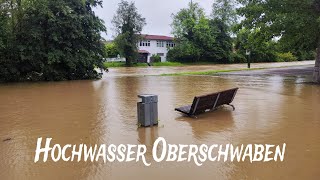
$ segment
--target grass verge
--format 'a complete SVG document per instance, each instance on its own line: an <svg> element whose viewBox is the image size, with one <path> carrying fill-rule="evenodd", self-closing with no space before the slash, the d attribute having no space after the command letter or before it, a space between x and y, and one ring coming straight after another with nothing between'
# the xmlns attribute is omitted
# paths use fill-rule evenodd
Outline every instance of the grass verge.
<svg viewBox="0 0 320 180"><path fill-rule="evenodd" d="M177 76L194 75L213 75L219 73L231 72L242 71L248 71L257 70L266 69L264 68L252 68L250 69L241 69L225 70L213 70L209 71L193 72L184 72L180 73L164 74L159 75L161 76Z"/></svg>
<svg viewBox="0 0 320 180"><path fill-rule="evenodd" d="M103 63L106 68L113 68L126 67L126 63L124 62L105 62ZM133 66L131 67L146 67L149 65L145 63L135 63L131 65Z"/></svg>
<svg viewBox="0 0 320 180"><path fill-rule="evenodd" d="M163 66L184 66L184 64L177 62L155 62L157 63L152 63L152 66L160 67Z"/></svg>
<svg viewBox="0 0 320 180"><path fill-rule="evenodd" d="M201 65L208 65L217 64L215 63L209 62L205 62L189 63L171 62L156 62L151 64L153 65L151 66L156 67L171 67L184 66ZM107 68L113 68L126 67L126 66L125 62L104 62L104 66ZM146 63L136 63L131 67L146 67L149 65Z"/></svg>

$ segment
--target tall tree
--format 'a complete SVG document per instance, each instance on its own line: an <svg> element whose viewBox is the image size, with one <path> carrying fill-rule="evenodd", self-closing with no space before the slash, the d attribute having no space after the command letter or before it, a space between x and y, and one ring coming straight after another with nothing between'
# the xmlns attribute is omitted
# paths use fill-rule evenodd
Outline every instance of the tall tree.
<svg viewBox="0 0 320 180"><path fill-rule="evenodd" d="M195 30L195 26L201 23L203 23L206 19L204 11L199 5L198 3L194 3L190 2L188 8L181 9L178 13L173 15L173 23L171 24L172 28L172 32L176 39L186 39L192 41L194 38Z"/></svg>
<svg viewBox="0 0 320 180"><path fill-rule="evenodd" d="M173 60L173 56L174 57L181 60L186 59L196 61L200 60L220 62L228 62L231 49L231 39L227 33L225 25L220 20L216 19L215 20L207 18L203 10L198 3L189 3L188 8L181 9L177 14L173 15L172 32L177 40L177 46L171 50L169 54Z"/></svg>
<svg viewBox="0 0 320 180"><path fill-rule="evenodd" d="M14 80L19 79L20 74L19 69L19 49L18 44L21 31L21 20L23 12L22 4L21 0L1 0L0 3L0 61L0 81L10 81Z"/></svg>
<svg viewBox="0 0 320 180"><path fill-rule="evenodd" d="M226 23L219 19L211 19L210 22L211 30L215 35L215 44L212 44L216 46L217 47L210 49L214 51L211 52L211 57L215 57L219 63L228 63L231 61L232 47L232 39L229 32L230 28Z"/></svg>
<svg viewBox="0 0 320 180"><path fill-rule="evenodd" d="M117 11L112 21L117 36L115 40L116 45L122 56L126 57L126 65L131 66L133 61L137 59L138 49L137 44L141 38L141 32L143 28L146 24L146 20L139 14L134 2L130 2L122 0L119 4Z"/></svg>
<svg viewBox="0 0 320 180"><path fill-rule="evenodd" d="M213 19L217 19L226 24L228 26L226 27L231 27L236 23L238 16L237 18L236 8L237 4L236 0L215 0L213 4L212 5L212 11L211 15Z"/></svg>
<svg viewBox="0 0 320 180"><path fill-rule="evenodd" d="M280 0L282 1L274 0L237 0L244 5L239 10L240 15L244 16L245 18L242 22L242 26L249 28L247 29L258 28L263 32L266 33L268 38L281 37L281 40L291 44L298 49L308 50L317 49L315 68L314 73L314 82L320 83L320 24L319 20L320 12L320 0Z"/></svg>
<svg viewBox="0 0 320 180"><path fill-rule="evenodd" d="M277 45L275 41L274 40L270 40L266 41L266 39L264 36L263 32L262 32L258 29L251 29L241 28L237 33L237 38L236 36L234 43L236 52L244 57L246 56L246 51L250 49L251 55L250 54L251 58L254 62L272 62L276 61Z"/></svg>
<svg viewBox="0 0 320 180"><path fill-rule="evenodd" d="M6 51L4 63L0 63L0 81L24 81L31 80L35 81L42 80L48 81L53 80L64 80L85 79L98 78L99 76L94 67L102 67L102 61L104 53L104 47L101 41L101 37L100 32L106 30L102 20L95 15L93 8L102 5L102 1L98 0L57 0L53 1L47 0L18 0L11 1L9 9L9 17L13 20L11 21L12 31L9 36L13 37L6 43L8 47Z"/></svg>

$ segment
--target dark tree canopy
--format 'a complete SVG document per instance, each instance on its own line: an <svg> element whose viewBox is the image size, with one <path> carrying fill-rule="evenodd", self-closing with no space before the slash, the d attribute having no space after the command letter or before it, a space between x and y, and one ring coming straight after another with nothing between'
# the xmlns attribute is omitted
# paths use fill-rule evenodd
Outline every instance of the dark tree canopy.
<svg viewBox="0 0 320 180"><path fill-rule="evenodd" d="M116 35L117 36L115 40L116 45L122 56L126 57L126 64L131 67L132 62L136 60L137 56L137 50L138 52L137 44L140 39L141 39L140 35L143 28L146 24L146 20L139 14L135 5L134 2L129 2L122 0L119 4L119 6L115 15L112 21Z"/></svg>
<svg viewBox="0 0 320 180"><path fill-rule="evenodd" d="M13 1L6 0L1 3L2 11L1 16L5 21L0 20L0 23L5 22L4 30L0 31L6 33L6 40L1 43L4 47L1 52L0 63L0 81L33 81L44 80L48 81L55 80L68 80L97 78L99 74L95 71L95 67L102 67L102 61L104 54L104 47L101 41L102 39L100 33L106 30L102 20L97 17L93 11L93 7L101 6L102 1L96 0L57 0L53 1L49 0L29 0ZM13 5L6 8L7 4ZM6 10L11 13L5 13Z"/></svg>

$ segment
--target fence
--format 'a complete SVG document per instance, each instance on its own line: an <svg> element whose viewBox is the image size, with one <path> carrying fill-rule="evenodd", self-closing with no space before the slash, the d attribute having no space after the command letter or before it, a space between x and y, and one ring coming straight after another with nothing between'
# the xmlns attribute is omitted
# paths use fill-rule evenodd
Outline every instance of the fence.
<svg viewBox="0 0 320 180"><path fill-rule="evenodd" d="M124 62L127 60L124 58L105 58L104 61L107 62Z"/></svg>

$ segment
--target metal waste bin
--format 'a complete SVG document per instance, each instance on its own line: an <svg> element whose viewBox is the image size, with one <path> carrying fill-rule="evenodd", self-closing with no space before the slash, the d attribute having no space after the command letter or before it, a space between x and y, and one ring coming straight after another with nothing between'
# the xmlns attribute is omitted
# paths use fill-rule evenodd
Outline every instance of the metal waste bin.
<svg viewBox="0 0 320 180"><path fill-rule="evenodd" d="M138 97L142 99L142 101L137 103L138 118L138 122L140 125L145 127L157 125L158 123L158 96L156 95L146 94L138 95Z"/></svg>

